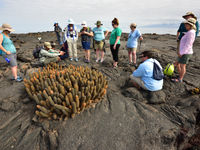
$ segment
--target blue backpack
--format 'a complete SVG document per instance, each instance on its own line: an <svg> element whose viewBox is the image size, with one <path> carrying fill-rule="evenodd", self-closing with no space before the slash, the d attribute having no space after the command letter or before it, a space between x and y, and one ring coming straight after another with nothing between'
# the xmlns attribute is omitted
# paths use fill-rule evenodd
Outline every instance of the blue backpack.
<svg viewBox="0 0 200 150"><path fill-rule="evenodd" d="M164 75L161 67L154 61L153 64L153 78L156 80L162 80L164 77Z"/></svg>

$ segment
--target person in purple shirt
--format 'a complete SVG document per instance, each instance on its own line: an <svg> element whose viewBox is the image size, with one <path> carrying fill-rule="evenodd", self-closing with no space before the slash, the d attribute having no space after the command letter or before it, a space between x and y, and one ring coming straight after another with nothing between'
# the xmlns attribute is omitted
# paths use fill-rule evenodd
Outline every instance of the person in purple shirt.
<svg viewBox="0 0 200 150"><path fill-rule="evenodd" d="M195 40L196 26L196 20L193 18L189 18L188 20L184 21L185 27L187 30L187 31L183 37L181 38L179 51L178 54L178 58L177 67L179 74L179 78L177 79L172 79L173 82L182 82L184 76L186 72L186 65L188 62L193 53L193 44Z"/></svg>
<svg viewBox="0 0 200 150"><path fill-rule="evenodd" d="M154 61L162 70L162 67L159 62L155 59L154 60L155 52L151 51L145 51L142 53L142 57L139 58L141 58L143 63L141 63L137 69L130 75L130 79L134 86L139 89L141 88L145 90L152 91L157 91L162 89L163 85L163 79L159 80L154 79L153 77L153 73Z"/></svg>

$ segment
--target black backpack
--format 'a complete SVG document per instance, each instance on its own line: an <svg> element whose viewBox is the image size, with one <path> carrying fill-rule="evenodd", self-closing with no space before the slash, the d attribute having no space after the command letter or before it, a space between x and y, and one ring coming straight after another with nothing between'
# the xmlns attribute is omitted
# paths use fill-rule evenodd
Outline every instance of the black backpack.
<svg viewBox="0 0 200 150"><path fill-rule="evenodd" d="M164 77L164 75L161 67L154 61L153 64L154 62L153 71L153 78L156 80L162 80Z"/></svg>
<svg viewBox="0 0 200 150"><path fill-rule="evenodd" d="M33 49L33 54L34 58L39 58L39 54L42 48L42 46L38 46L38 44L34 50Z"/></svg>

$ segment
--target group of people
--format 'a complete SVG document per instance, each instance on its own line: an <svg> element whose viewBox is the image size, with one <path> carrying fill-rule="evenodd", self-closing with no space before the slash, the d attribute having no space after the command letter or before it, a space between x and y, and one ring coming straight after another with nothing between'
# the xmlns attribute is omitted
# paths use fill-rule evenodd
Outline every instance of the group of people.
<svg viewBox="0 0 200 150"><path fill-rule="evenodd" d="M78 62L77 51L77 42L79 35L81 38L82 47L85 51L85 58L84 62L89 63L90 61L90 52L92 40L93 40L93 48L95 49L96 53L96 63L101 62L101 64L104 60L105 48L105 39L108 35L109 31L105 28L101 22L102 21L97 21L95 25L96 25L96 27L92 29L88 26L86 21L83 21L81 25L82 27L78 35L78 32L74 22L71 18L70 20L69 18L67 27L64 29L64 33L62 36L62 30L58 24L59 23L54 23L54 30L57 36L58 43L63 46L64 42L68 44L69 58L72 62L73 59ZM122 31L119 27L119 21L116 17L112 21L112 23L113 29L110 35L109 41L110 43L110 48L113 58L113 67L117 67L118 65L118 56L120 45L120 39L122 32ZM129 60L129 65L134 64L132 65L137 66L136 61L136 57L137 43L138 37L140 40L144 40L139 30L135 28L138 26L134 23L133 22L130 26L131 31L128 38L127 45Z"/></svg>
<svg viewBox="0 0 200 150"><path fill-rule="evenodd" d="M77 42L79 35L81 38L82 46L85 51L85 62L88 63L90 62L90 52L91 42L93 38L93 45L96 52L96 62L104 62L104 51L105 39L108 35L108 31L103 25L100 20L96 22L96 27L92 29L88 27L86 21L83 21L81 25L82 29L78 32L74 22L71 18L70 20L69 18L67 27L64 30L64 34L62 34L62 30L56 22L54 25L59 44L63 47L59 50L55 50L55 43L45 42L44 47L40 50L39 55L39 61L45 65L51 62L56 62L68 58L72 61L78 61L77 50ZM141 53L140 58L142 62L137 68L136 58L136 54L138 43L138 39L143 40L142 35L138 29L136 29L137 25L133 22L130 26L131 31L128 37L127 46L129 60L129 64L132 64L136 66L136 69L130 77L130 81L135 87L144 89L150 91L157 91L162 89L163 85L163 78L158 80L154 78L155 63L162 71L162 67L156 59L154 51L145 51ZM180 25L177 34L177 56L178 58L176 64L179 74L179 78L171 80L174 82L182 82L184 76L186 72L186 65L190 58L193 53L193 45L195 38L198 34L199 26L197 21L197 17L193 13L189 12L182 17L186 20ZM0 53L4 58L8 58L12 71L13 79L17 81L22 81L22 78L17 75L17 69L16 50L14 45L10 39L9 34L14 31L9 24L3 24L0 29L4 31L0 34ZM113 67L118 67L118 56L120 45L120 39L122 32L119 26L119 21L116 17L112 21L113 30L110 35L109 41L110 43L110 48L113 58Z"/></svg>

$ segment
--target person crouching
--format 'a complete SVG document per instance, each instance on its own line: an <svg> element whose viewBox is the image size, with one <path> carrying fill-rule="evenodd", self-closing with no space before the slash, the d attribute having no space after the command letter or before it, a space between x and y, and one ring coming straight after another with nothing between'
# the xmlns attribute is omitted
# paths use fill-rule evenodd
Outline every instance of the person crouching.
<svg viewBox="0 0 200 150"><path fill-rule="evenodd" d="M159 80L157 80L153 78L154 62L162 69L162 68L159 62L155 59L154 58L155 53L152 51L144 51L141 55L140 57L142 61L142 62L136 70L130 75L130 79L134 86L139 89L141 88L145 90L152 91L157 91L162 89L163 85L163 79Z"/></svg>
<svg viewBox="0 0 200 150"><path fill-rule="evenodd" d="M39 56L40 60L39 58L40 63L43 63L41 64L46 65L52 62L58 62L60 59L59 55L60 56L64 55L64 52L60 51L60 52L56 50L53 50L51 46L51 43L49 42L45 42L44 44L44 48L40 50Z"/></svg>

